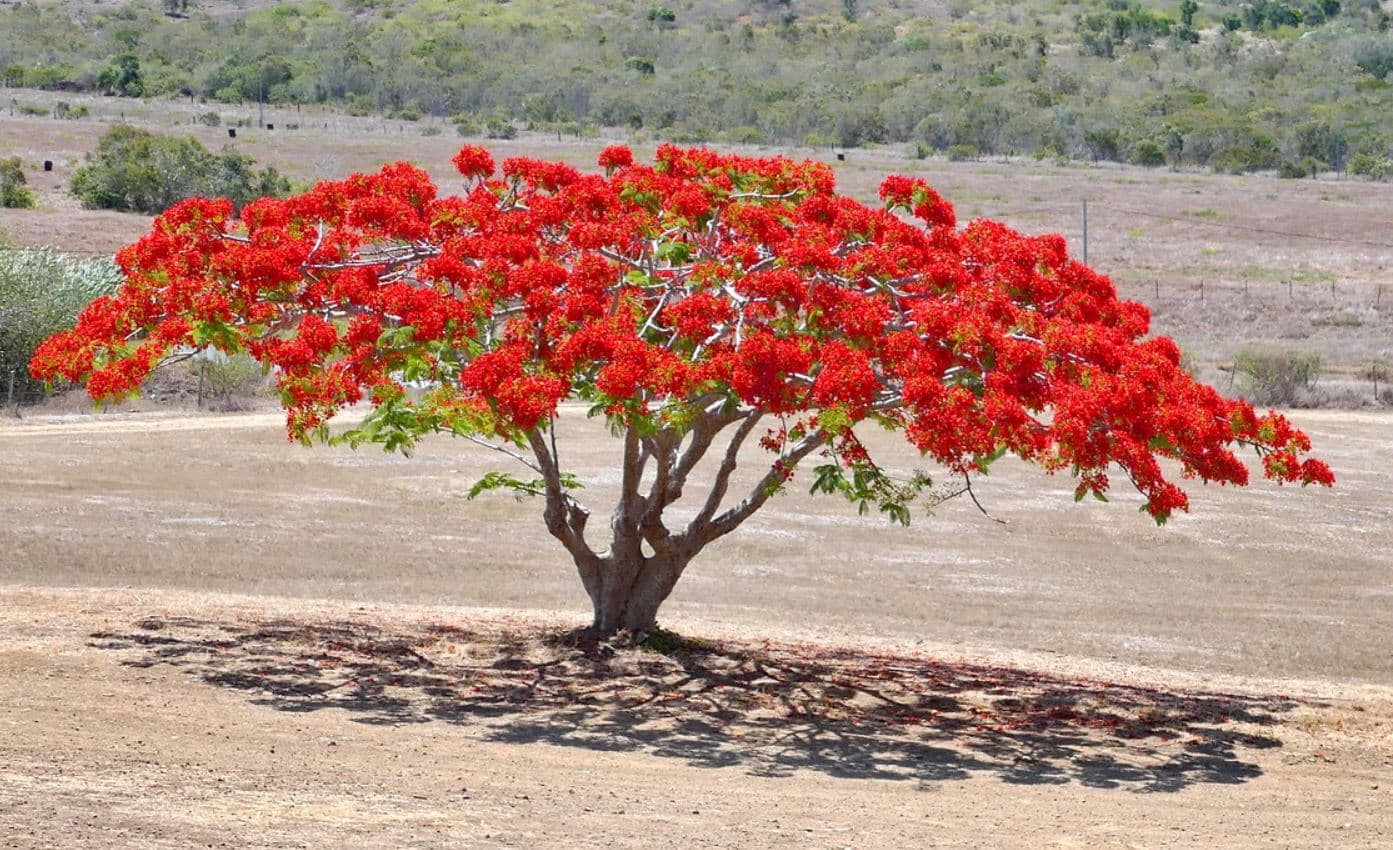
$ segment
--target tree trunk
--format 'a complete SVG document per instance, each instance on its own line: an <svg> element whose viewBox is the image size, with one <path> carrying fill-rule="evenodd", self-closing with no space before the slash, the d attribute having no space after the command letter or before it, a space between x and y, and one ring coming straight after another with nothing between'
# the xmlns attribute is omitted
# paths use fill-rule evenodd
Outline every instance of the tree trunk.
<svg viewBox="0 0 1393 850"><path fill-rule="evenodd" d="M656 613L673 589L685 566L673 560L643 557L636 561L622 561L612 557L604 559L598 575L585 583L595 611L591 629L599 636L609 636L623 629L636 634L650 632L657 628Z"/></svg>

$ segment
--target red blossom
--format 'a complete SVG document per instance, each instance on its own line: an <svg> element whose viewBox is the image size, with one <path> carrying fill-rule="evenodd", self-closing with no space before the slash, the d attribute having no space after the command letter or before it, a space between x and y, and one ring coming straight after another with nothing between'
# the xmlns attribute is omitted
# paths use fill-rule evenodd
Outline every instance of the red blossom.
<svg viewBox="0 0 1393 850"><path fill-rule="evenodd" d="M468 178L485 178L491 176L496 168L492 155L484 148L472 145L467 145L462 147L452 160L459 173Z"/></svg>
<svg viewBox="0 0 1393 850"><path fill-rule="evenodd" d="M930 458L962 473L977 471L1002 450L1078 477L1079 494L1103 494L1116 481L1131 480L1157 519L1189 505L1168 475L1242 484L1249 475L1235 448L1256 449L1266 476L1283 482L1331 484L1329 467L1306 456L1311 442L1286 419L1222 397L1181 370L1179 348L1166 338L1150 338L1146 308L1120 299L1110 279L1070 258L1061 236L1025 236L998 222L978 220L959 230L952 207L919 177L889 177L880 185L880 209L834 193L833 172L824 164L663 145L651 165L636 164L628 148L613 145L599 153L604 175L584 175L565 163L508 158L496 180L493 156L480 147L463 147L453 163L472 183L467 196L442 198L424 171L401 163L321 184L296 197L248 203L238 221L226 202L193 199L171 207L145 236L116 255L127 282L116 295L91 302L70 330L39 345L30 367L38 379L83 381L97 399L130 394L164 353L199 339L229 350L243 349L279 369L291 436L302 436L347 404L419 405L430 414L412 422L467 421L519 440L546 422L565 398L578 398L630 425L657 428L680 420L686 407L763 411L787 418L767 444L783 453L819 422L835 424L839 457L846 463L872 463L846 427L873 415ZM405 396L408 379L432 387L419 404Z"/></svg>

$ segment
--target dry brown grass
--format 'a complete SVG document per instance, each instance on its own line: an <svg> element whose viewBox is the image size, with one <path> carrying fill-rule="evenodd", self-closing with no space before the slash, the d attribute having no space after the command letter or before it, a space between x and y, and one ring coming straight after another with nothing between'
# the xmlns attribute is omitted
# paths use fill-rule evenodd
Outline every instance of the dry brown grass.
<svg viewBox="0 0 1393 850"><path fill-rule="evenodd" d="M841 163L828 150L751 150L816 157L835 165L843 190L870 202L883 175L897 172L924 175L958 206L960 218L997 217L1027 232L1061 232L1081 254L1082 201L1090 201L1089 261L1115 278L1124 294L1152 307L1156 331L1172 335L1205 366L1225 364L1235 349L1262 341L1318 352L1340 380L1351 381L1358 364L1377 357L1393 358L1393 234L1384 185L1354 179L1282 180L1268 176L1231 176L1102 165L1063 165L1033 161L953 163L906 158L898 148L852 150ZM120 117L162 131L192 133L214 149L228 143L226 129L191 124L192 117L213 106L180 102L148 102L19 91L19 101L49 104L61 98L90 107L92 118L80 121L17 117L0 124L0 149L12 151L29 163L55 160L55 173L30 172L42 206L38 212L0 211L0 231L22 244L51 244L69 250L109 252L139 235L148 225L143 217L80 211L65 190L68 177L110 122ZM449 160L462 142L449 124L434 120L407 122L269 107L265 117L278 129L240 128L236 148L303 181L331 178L405 158L424 166L448 190L458 184ZM469 140L488 145L499 157L527 155L561 159L588 168L607 139L585 140L526 134L516 141ZM255 104L216 107L227 123L257 120ZM1343 403L1361 404L1369 394L1353 384ZM650 154L654 143L640 143L635 152ZM425 126L443 129L440 135L422 136Z"/></svg>

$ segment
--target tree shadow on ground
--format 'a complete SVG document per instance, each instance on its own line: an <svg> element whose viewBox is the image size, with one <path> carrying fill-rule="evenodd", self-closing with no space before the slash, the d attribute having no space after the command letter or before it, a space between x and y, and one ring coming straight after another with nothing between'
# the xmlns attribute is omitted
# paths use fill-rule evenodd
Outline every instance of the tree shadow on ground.
<svg viewBox="0 0 1393 850"><path fill-rule="evenodd" d="M704 767L740 767L756 775L781 776L805 769L838 777L940 782L984 775L1017 784L1070 784L1145 792L1174 792L1199 783L1241 784L1262 772L1242 751L1281 746L1270 729L1298 703L1287 698L1169 690L1053 676L1025 670L790 644L710 643L669 639L666 654L639 649L589 651L540 628L476 631L430 624L384 627L358 622L212 622L177 618L143 621L129 631L93 633L93 646L121 651L130 666L172 665L211 684L248 693L252 702L292 713L341 708L360 722L374 724L443 722L479 728L490 741L540 743L603 751L640 751Z"/></svg>

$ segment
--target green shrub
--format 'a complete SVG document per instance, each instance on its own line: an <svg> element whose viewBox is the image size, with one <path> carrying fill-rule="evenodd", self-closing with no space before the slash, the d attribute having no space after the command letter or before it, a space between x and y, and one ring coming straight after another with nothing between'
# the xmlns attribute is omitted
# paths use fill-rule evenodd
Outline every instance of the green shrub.
<svg viewBox="0 0 1393 850"><path fill-rule="evenodd" d="M216 127L221 125L221 117L219 113L215 111L208 111L198 115L197 118L198 123L210 127Z"/></svg>
<svg viewBox="0 0 1393 850"><path fill-rule="evenodd" d="M26 188L26 180L19 156L0 160L0 208L33 208L35 200L33 192Z"/></svg>
<svg viewBox="0 0 1393 850"><path fill-rule="evenodd" d="M478 121L470 115L464 114L459 114L452 117L451 121L454 125L458 135L476 137L481 135L481 127Z"/></svg>
<svg viewBox="0 0 1393 850"><path fill-rule="evenodd" d="M72 325L78 312L95 297L114 292L121 279L120 271L110 259L76 259L45 249L0 249L0 379L8 381L11 370L16 370L16 388L23 395L34 393L40 388L29 376L28 363L37 345L49 335Z"/></svg>
<svg viewBox="0 0 1393 850"><path fill-rule="evenodd" d="M1279 177L1286 179L1299 179L1308 176L1307 172L1303 163L1296 160L1284 160L1281 164L1278 171Z"/></svg>
<svg viewBox="0 0 1393 850"><path fill-rule="evenodd" d="M496 118L491 118L487 121L485 129L488 139L498 139L507 140L516 138L518 130L511 122Z"/></svg>
<svg viewBox="0 0 1393 850"><path fill-rule="evenodd" d="M1235 354L1233 367L1240 377L1244 395L1255 404L1277 406L1299 406L1305 402L1307 394L1319 376L1321 368L1321 356L1317 353L1254 349L1246 349Z"/></svg>
<svg viewBox="0 0 1393 850"><path fill-rule="evenodd" d="M1140 166L1151 167L1158 167L1166 165L1166 157L1165 152L1159 144L1150 139L1137 142L1132 148L1128 156L1129 163Z"/></svg>
<svg viewBox="0 0 1393 850"><path fill-rule="evenodd" d="M721 134L723 141L736 144L764 144L769 140L766 133L758 127L744 125L732 128Z"/></svg>
<svg viewBox="0 0 1393 850"><path fill-rule="evenodd" d="M1379 156L1364 152L1353 155L1349 163L1349 171L1353 174L1367 177L1371 179L1381 181L1386 180L1393 175L1393 160L1385 156Z"/></svg>
<svg viewBox="0 0 1393 850"><path fill-rule="evenodd" d="M191 369L195 375L202 371L204 399L214 407L225 409L234 409L240 406L239 399L259 394L266 386L266 373L258 362L249 355L242 353L226 356L216 352L204 353L203 358L190 361Z"/></svg>
<svg viewBox="0 0 1393 850"><path fill-rule="evenodd" d="M80 105L75 107L65 101L57 101L53 108L52 113L55 118L73 120L84 118L89 115L89 111L88 107Z"/></svg>
<svg viewBox="0 0 1393 850"><path fill-rule="evenodd" d="M270 165L257 171L252 158L229 150L216 154L209 151L193 137L174 138L118 124L101 137L96 151L72 178L71 189L85 207L131 211L155 214L182 199L196 196L229 198L239 206L257 197L287 195L291 187L289 181Z"/></svg>
<svg viewBox="0 0 1393 850"><path fill-rule="evenodd" d="M976 160L980 158L980 152L975 146L964 144L956 144L949 147L947 151L947 157L950 162L959 162Z"/></svg>

